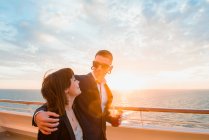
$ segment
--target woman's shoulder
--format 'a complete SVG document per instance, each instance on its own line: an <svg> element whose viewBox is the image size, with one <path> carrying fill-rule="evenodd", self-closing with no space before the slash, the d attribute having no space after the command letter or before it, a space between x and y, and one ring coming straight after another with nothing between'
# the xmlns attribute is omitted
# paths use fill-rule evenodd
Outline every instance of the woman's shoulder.
<svg viewBox="0 0 209 140"><path fill-rule="evenodd" d="M62 116L60 116L59 119L59 125L57 126L58 130L55 131L48 135L43 134L40 130L38 133L38 140L60 140L61 137L63 140L71 140L71 138L69 134L68 130L65 123L66 116L64 115Z"/></svg>

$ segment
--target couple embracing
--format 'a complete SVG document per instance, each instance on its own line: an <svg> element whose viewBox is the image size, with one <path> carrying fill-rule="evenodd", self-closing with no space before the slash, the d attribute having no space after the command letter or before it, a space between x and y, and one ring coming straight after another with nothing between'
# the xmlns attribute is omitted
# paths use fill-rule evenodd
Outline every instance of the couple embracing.
<svg viewBox="0 0 209 140"><path fill-rule="evenodd" d="M92 71L86 75L75 75L71 68L64 68L50 74L44 78L42 85L41 92L43 96L46 100L46 104L45 104L36 110L33 117L33 125L39 127L38 140L106 140L106 122L110 123L116 127L120 125L121 121L121 113L116 116L112 116L109 111L112 101L113 97L111 91L106 83L105 78L106 74L111 73L113 56L108 50L99 50L96 54L91 67Z"/></svg>

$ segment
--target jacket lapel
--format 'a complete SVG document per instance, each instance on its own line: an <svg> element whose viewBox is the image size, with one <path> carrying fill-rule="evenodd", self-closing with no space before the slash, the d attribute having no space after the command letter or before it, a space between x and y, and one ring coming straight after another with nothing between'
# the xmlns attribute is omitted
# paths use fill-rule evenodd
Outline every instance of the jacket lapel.
<svg viewBox="0 0 209 140"><path fill-rule="evenodd" d="M75 136L71 125L69 119L67 118L67 114L65 113L64 117L63 115L63 120L65 124L70 135L70 137L71 139L69 140L75 140Z"/></svg>
<svg viewBox="0 0 209 140"><path fill-rule="evenodd" d="M98 98L101 104L100 94L98 89L97 84L92 74L92 73L87 74L89 75L90 88L91 86L93 90L92 94L93 93L96 93L92 96L96 96L97 100Z"/></svg>

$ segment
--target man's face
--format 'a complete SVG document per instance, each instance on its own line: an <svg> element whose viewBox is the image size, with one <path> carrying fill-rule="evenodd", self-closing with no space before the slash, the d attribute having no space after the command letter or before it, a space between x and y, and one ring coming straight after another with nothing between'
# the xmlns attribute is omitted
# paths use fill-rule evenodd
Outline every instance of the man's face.
<svg viewBox="0 0 209 140"><path fill-rule="evenodd" d="M112 60L110 58L101 56L102 55L97 55L94 60L93 63L94 70L93 70L96 75L101 77L104 78L107 73L112 70L113 67L111 66L112 64Z"/></svg>

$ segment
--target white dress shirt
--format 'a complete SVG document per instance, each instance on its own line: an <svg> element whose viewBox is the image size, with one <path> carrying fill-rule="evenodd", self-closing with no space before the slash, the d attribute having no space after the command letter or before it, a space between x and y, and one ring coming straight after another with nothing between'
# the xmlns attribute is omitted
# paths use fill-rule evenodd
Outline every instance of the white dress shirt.
<svg viewBox="0 0 209 140"><path fill-rule="evenodd" d="M104 85L106 84L106 80L104 79L101 83L97 83L98 90L100 95L99 94L101 101L101 107L103 113L105 106L107 102L107 93ZM94 78L96 82L97 80L94 75L92 72L92 74Z"/></svg>

